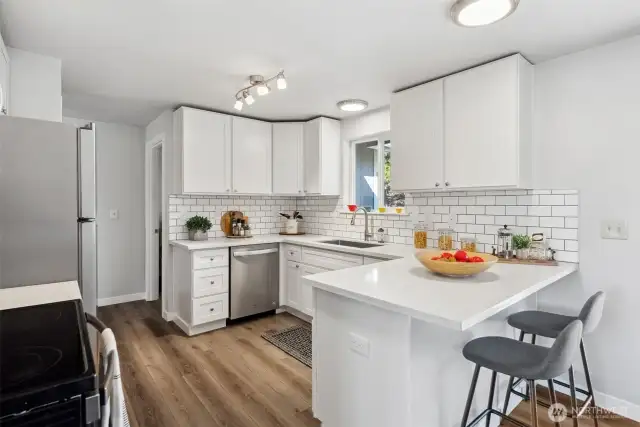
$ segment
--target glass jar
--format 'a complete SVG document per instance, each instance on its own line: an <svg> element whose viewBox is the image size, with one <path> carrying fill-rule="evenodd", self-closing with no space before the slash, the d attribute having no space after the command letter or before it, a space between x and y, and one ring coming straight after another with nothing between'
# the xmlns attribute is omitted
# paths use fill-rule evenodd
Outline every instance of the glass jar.
<svg viewBox="0 0 640 427"><path fill-rule="evenodd" d="M461 245L461 250L468 252L477 252L477 239L474 237L463 237L460 239Z"/></svg>
<svg viewBox="0 0 640 427"><path fill-rule="evenodd" d="M511 230L505 224L504 227L498 230L497 249L497 256L507 259L513 258L513 234Z"/></svg>
<svg viewBox="0 0 640 427"><path fill-rule="evenodd" d="M545 260L549 259L548 249L548 245L544 237L544 233L534 233L532 236L532 240L531 245L529 249L529 258L536 260Z"/></svg>
<svg viewBox="0 0 640 427"><path fill-rule="evenodd" d="M425 249L427 246L427 228L423 221L419 221L421 222L416 223L414 227L414 247L418 249Z"/></svg>
<svg viewBox="0 0 640 427"><path fill-rule="evenodd" d="M451 228L442 228L438 230L438 249L443 250L453 250L454 230Z"/></svg>

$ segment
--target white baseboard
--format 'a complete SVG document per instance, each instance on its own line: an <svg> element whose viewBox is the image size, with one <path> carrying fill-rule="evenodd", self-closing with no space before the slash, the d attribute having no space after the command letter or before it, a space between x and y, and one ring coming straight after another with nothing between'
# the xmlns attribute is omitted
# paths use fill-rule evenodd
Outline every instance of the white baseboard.
<svg viewBox="0 0 640 427"><path fill-rule="evenodd" d="M625 417L634 421L640 422L640 405L629 402L619 398L595 391L594 391L596 403L598 407L609 410L614 413Z"/></svg>
<svg viewBox="0 0 640 427"><path fill-rule="evenodd" d="M146 299L146 292L138 293L118 296L105 298L98 298L98 305L99 307L117 304L135 301L142 300Z"/></svg>

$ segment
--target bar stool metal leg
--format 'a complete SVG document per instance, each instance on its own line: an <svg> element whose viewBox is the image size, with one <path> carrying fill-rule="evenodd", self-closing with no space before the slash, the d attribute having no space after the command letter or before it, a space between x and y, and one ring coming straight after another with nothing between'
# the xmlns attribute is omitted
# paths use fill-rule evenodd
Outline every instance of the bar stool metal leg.
<svg viewBox="0 0 640 427"><path fill-rule="evenodd" d="M571 396L571 414L573 422L573 427L578 427L578 406L576 396L575 382L573 366L572 365L569 369L570 392Z"/></svg>
<svg viewBox="0 0 640 427"><path fill-rule="evenodd" d="M492 373L489 397L487 409L489 411L487 414L486 422L485 427L489 427L492 413L490 412L493 408L493 404L495 388L496 383L497 373L498 372L494 371Z"/></svg>
<svg viewBox="0 0 640 427"><path fill-rule="evenodd" d="M461 427L466 427L474 395L475 391L480 370L480 365L476 364L467 400L463 417L461 424Z"/></svg>
<svg viewBox="0 0 640 427"><path fill-rule="evenodd" d="M504 404L503 407L503 414L507 414L508 407L515 379L514 377L510 377ZM519 337L519 341L523 342L525 337L525 332L521 330L520 333Z"/></svg>
<svg viewBox="0 0 640 427"><path fill-rule="evenodd" d="M593 416L594 427L598 427L598 422L597 418L598 412L595 400L594 392L591 381L589 368L588 366L584 344L582 339L580 343L580 348L583 365L584 368L587 387L589 393L589 397L588 397L591 401L591 405L594 409Z"/></svg>
<svg viewBox="0 0 640 427"><path fill-rule="evenodd" d="M550 401L552 405L558 404L557 403L557 397L553 380L548 380L548 388L550 397ZM560 423L556 421L555 422L554 421L555 427L560 427Z"/></svg>
<svg viewBox="0 0 640 427"><path fill-rule="evenodd" d="M529 384L527 381L527 385L525 395L527 396L524 400L526 401L529 397L530 394L529 389ZM536 341L536 334L532 334L531 343L531 344L535 345Z"/></svg>
<svg viewBox="0 0 640 427"><path fill-rule="evenodd" d="M527 382L530 393L531 419L532 420L531 425L533 427L538 427L537 404L537 394L536 390L535 381L529 379Z"/></svg>

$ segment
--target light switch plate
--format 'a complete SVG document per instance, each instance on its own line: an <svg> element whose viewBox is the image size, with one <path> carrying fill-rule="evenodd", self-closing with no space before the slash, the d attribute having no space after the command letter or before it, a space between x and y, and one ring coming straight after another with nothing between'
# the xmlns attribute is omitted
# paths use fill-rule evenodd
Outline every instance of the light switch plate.
<svg viewBox="0 0 640 427"><path fill-rule="evenodd" d="M113 220L114 220L118 219L119 213L117 209L110 209L109 214L109 218Z"/></svg>
<svg viewBox="0 0 640 427"><path fill-rule="evenodd" d="M628 230L626 221L622 220L603 220L601 223L601 238L605 239L609 239L628 240Z"/></svg>
<svg viewBox="0 0 640 427"><path fill-rule="evenodd" d="M369 340L363 337L353 333L349 333L350 345L350 349L355 352L369 359L370 349L370 345Z"/></svg>

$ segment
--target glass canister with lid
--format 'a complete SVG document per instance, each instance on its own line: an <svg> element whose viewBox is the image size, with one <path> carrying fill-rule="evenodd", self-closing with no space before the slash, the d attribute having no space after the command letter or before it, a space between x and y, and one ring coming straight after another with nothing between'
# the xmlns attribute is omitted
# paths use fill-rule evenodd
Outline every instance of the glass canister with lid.
<svg viewBox="0 0 640 427"><path fill-rule="evenodd" d="M461 237L460 240L461 245L460 249L467 252L477 252L477 239L474 237Z"/></svg>
<svg viewBox="0 0 640 427"><path fill-rule="evenodd" d="M498 230L497 249L497 256L502 258L509 259L513 257L513 234L511 228L510 230L506 224L504 227Z"/></svg>
<svg viewBox="0 0 640 427"><path fill-rule="evenodd" d="M452 250L453 246L454 234L455 232L453 228L448 227L446 228L442 228L438 229L438 249L443 250Z"/></svg>
<svg viewBox="0 0 640 427"><path fill-rule="evenodd" d="M427 246L427 225L422 221L418 221L414 226L413 234L414 238L414 247L418 249L425 249Z"/></svg>

